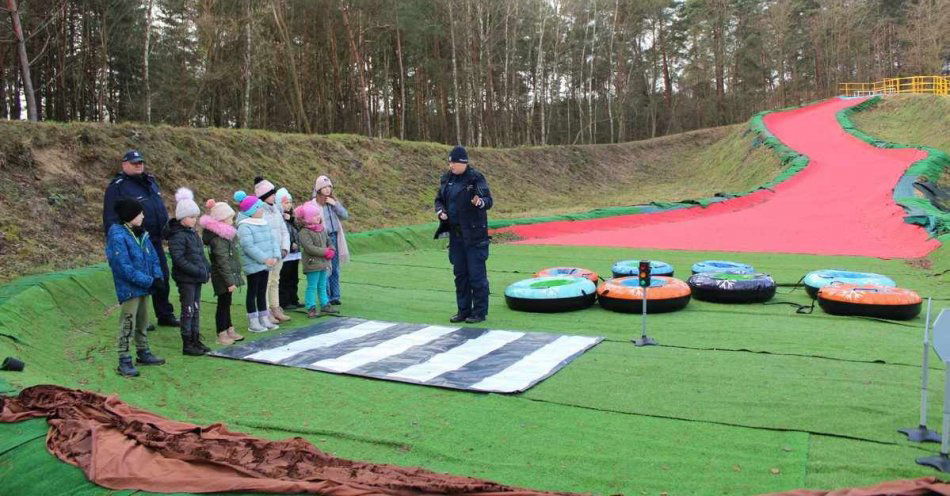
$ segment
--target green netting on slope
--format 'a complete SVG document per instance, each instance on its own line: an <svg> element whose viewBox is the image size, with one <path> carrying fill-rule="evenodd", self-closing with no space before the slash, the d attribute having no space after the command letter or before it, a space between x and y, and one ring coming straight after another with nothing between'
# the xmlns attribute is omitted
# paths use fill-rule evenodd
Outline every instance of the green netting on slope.
<svg viewBox="0 0 950 496"><path fill-rule="evenodd" d="M108 268L107 263L102 263L79 268L40 274L19 278L8 283L0 285L0 304L23 291L42 282L47 282L79 276L101 271Z"/></svg>
<svg viewBox="0 0 950 496"><path fill-rule="evenodd" d="M114 375L115 315L105 317L99 309L111 302L112 289L107 270L40 284L0 305L0 333L16 332L26 344L18 347L28 364L25 373L6 375L21 385L51 382L121 395L128 402L170 417L196 423L226 422L236 429L273 439L301 435L336 455L480 476L525 486L605 492L692 494L750 494L802 486L806 451L813 455L808 434L775 432L769 429L813 430L893 442L893 424L910 426L916 418L916 367L866 363L873 359L912 363L919 353L919 328L823 315L799 316L781 306L734 306L693 302L686 310L653 318L651 328L666 347L637 352L627 341L637 331L635 318L599 309L544 317L506 310L499 296L492 301L491 322L495 328L539 329L605 335L614 340L601 351L583 356L534 395L515 397L461 393L225 360L182 357L176 329L161 328L150 336L154 350L170 359L168 366L146 369L141 377L131 381ZM344 269L344 308L349 315L410 322L442 322L454 307L450 268L444 251L415 251L362 256ZM541 266L562 265L565 257L604 271L617 259L629 256L629 250L601 248L567 252L561 248L509 246L493 248L490 278L495 291ZM780 284L792 284L813 267L838 266L884 272L921 291L938 284L902 262L846 257L744 254L742 260L774 274ZM853 445L877 472L857 469L829 453L824 462L835 485L869 484L881 480L880 469L904 478L920 474L904 448L888 447L888 457L877 452L870 443ZM79 472L53 459L38 440L31 448L56 464L41 470L40 460L21 451L9 462L18 469L20 458L32 463L21 472L70 481ZM685 268L701 258L726 254L652 251L648 254ZM865 363L766 354L717 351L715 347L856 359ZM212 336L213 306L206 292L201 332ZM610 391L601 395L580 391L589 380L595 390L606 384ZM0 337L0 356L11 354L14 343ZM758 425L762 429L717 425L709 422ZM240 325L243 309L236 305L233 318ZM290 328L309 322L296 314ZM805 413L793 405L804 397ZM655 418L674 415L687 421ZM800 290L791 296L807 302Z"/></svg>
<svg viewBox="0 0 950 496"><path fill-rule="evenodd" d="M950 234L950 212L945 212L936 207L929 199L920 197L906 198L896 199L896 202L907 210L907 215L903 218L906 222L924 227L929 231L937 236L939 240L943 241L943 237Z"/></svg>
<svg viewBox="0 0 950 496"><path fill-rule="evenodd" d="M907 211L906 222L924 227L942 241L941 235L950 233L950 214L940 210L928 199L914 195L912 184L918 177L923 176L934 182L938 181L945 168L950 167L950 155L933 147L892 143L872 136L858 128L851 118L854 113L869 110L878 104L883 98L876 96L855 106L839 111L837 115L838 122L848 133L865 142L879 148L911 148L926 151L928 156L911 164L894 190L894 200Z"/></svg>

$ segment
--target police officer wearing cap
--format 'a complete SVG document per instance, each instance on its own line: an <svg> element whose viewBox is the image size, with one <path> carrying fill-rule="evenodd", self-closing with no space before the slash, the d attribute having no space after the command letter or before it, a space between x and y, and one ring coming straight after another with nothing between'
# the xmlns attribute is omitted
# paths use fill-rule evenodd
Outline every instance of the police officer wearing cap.
<svg viewBox="0 0 950 496"><path fill-rule="evenodd" d="M435 238L449 236L449 259L453 266L458 312L450 318L450 322L478 323L484 321L487 315L489 290L486 263L489 253L489 239L487 227L487 210L491 208L493 202L487 181L483 175L468 164L468 154L463 146L456 146L451 152L449 158L449 170L442 175L434 204L440 223Z"/></svg>
<svg viewBox="0 0 950 496"><path fill-rule="evenodd" d="M103 229L107 234L112 224L120 222L114 208L117 201L123 198L137 199L142 206L145 216L143 226L148 233L161 265L164 281L157 281L153 288L152 303L159 326L179 327L179 322L169 301L169 271L161 236L168 219L168 215L157 181L153 175L145 172L145 162L141 154L136 150L129 150L123 157L121 166L122 171L115 176L109 184L105 192L103 210Z"/></svg>

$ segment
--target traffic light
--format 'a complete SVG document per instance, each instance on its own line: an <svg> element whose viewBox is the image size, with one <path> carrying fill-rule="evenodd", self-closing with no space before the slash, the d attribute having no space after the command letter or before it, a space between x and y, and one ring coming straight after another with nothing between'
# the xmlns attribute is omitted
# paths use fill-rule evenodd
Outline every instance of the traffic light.
<svg viewBox="0 0 950 496"><path fill-rule="evenodd" d="M638 278L639 286L645 288L650 286L651 274L651 266L649 260L640 260L639 265Z"/></svg>

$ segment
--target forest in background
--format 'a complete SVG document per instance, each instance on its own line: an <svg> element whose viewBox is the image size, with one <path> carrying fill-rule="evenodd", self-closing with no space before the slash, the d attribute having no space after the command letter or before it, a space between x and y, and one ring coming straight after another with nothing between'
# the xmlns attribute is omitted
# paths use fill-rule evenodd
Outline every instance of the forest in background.
<svg viewBox="0 0 950 496"><path fill-rule="evenodd" d="M497 147L557 144L616 143L743 121L754 111L797 104L835 94L838 83L916 74L940 74L950 63L950 0L177 0L1 0L4 29L0 30L0 118L60 121L141 122L179 126L252 128L301 133L353 133L367 136Z"/></svg>

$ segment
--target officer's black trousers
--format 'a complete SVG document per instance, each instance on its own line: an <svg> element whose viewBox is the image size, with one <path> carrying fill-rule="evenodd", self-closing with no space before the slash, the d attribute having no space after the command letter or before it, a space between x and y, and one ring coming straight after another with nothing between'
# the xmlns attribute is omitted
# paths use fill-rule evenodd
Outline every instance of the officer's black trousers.
<svg viewBox="0 0 950 496"><path fill-rule="evenodd" d="M450 234L449 259L452 264L455 277L456 295L459 314L463 316L486 318L488 310L489 284L486 267L486 262L489 255L489 243L487 239L473 246L466 246L461 236L455 232Z"/></svg>

